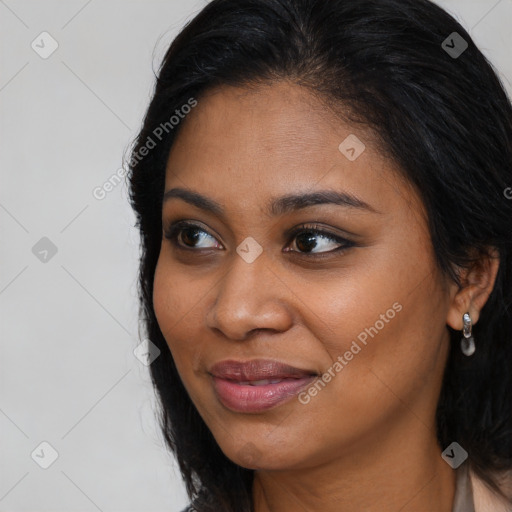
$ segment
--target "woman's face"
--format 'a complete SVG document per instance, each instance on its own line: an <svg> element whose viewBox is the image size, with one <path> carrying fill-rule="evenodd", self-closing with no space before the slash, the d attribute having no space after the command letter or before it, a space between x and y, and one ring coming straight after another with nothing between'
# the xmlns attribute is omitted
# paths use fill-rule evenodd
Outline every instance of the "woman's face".
<svg viewBox="0 0 512 512"><path fill-rule="evenodd" d="M368 130L343 123L306 89L283 82L250 89L221 87L202 98L183 123L169 157L164 191L187 190L189 197L174 191L164 200L162 218L165 231L178 220L195 225L181 228L172 241L163 236L154 282L154 306L157 319L190 397L226 455L241 466L261 469L306 468L349 453L375 453L389 440L395 443L405 436L435 436L435 411L449 343L446 319L451 299L436 268L424 210L416 193L395 172L394 164L380 154ZM322 201L301 199L301 195L324 193ZM268 360L294 367L294 371L271 364ZM205 201L191 204L200 194ZM215 202L218 210L205 208Z"/></svg>

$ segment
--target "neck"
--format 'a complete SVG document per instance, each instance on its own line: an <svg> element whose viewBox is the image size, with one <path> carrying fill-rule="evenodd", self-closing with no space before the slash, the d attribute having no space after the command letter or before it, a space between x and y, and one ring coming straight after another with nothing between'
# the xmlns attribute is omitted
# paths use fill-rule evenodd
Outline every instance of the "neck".
<svg viewBox="0 0 512 512"><path fill-rule="evenodd" d="M256 470L253 483L253 499L255 512L295 512L299 510L331 512L352 512L359 509L368 512L392 512L413 510L417 512L452 512L455 489L455 471L441 458L441 450L432 429L428 428L414 417L413 425L388 430L373 440L355 443L350 450L343 449L343 454L322 464L290 470L276 471Z"/></svg>

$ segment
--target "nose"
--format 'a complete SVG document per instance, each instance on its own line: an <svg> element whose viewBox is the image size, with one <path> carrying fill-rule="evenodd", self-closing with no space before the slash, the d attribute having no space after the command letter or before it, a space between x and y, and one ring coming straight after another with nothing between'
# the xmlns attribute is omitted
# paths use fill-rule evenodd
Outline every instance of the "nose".
<svg viewBox="0 0 512 512"><path fill-rule="evenodd" d="M264 251L254 262L248 263L237 254L233 255L233 262L228 263L232 265L218 284L217 299L207 314L207 326L211 329L221 331L228 339L242 341L253 335L255 331L268 330L280 332L285 331L293 325L293 319L289 297L292 292L279 277L274 269L269 267Z"/></svg>

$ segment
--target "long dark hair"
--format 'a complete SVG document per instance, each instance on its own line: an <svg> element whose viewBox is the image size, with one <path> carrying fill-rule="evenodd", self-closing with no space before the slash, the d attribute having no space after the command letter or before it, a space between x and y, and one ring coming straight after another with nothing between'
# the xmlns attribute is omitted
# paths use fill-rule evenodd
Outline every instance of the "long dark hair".
<svg viewBox="0 0 512 512"><path fill-rule="evenodd" d="M199 102L204 91L223 84L240 86L285 79L309 88L354 123L363 123L377 131L381 151L393 159L403 176L416 187L426 208L437 267L460 286L458 268L467 268L490 247L498 249L500 264L494 288L473 330L478 349L472 358L460 354L460 332L449 328L451 345L437 411L437 436L443 449L455 440L468 451L471 468L497 492L495 474L512 468L512 203L510 196L512 181L512 107L498 76L462 26L441 8L427 0L212 0L173 40L158 71L154 93L139 133L131 149L129 172L130 199L141 235L141 249L139 282L142 326L145 334L162 352L149 368L160 403L161 425L166 442L176 457L190 497L199 511L251 512L253 471L238 466L224 455L194 406L179 377L169 349L157 323L152 301L154 275L162 237L161 213L166 161L182 121L175 125L170 119L176 111L185 112L184 105ZM448 51L448 47L464 51L460 55Z"/></svg>

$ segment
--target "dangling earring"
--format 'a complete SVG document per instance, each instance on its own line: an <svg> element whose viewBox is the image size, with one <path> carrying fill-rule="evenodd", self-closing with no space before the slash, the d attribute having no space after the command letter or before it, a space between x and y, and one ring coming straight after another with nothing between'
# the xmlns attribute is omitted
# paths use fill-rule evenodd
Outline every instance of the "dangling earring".
<svg viewBox="0 0 512 512"><path fill-rule="evenodd" d="M463 316L463 336L464 336L461 340L461 349L463 353L467 356L471 356L476 350L475 343L474 339L472 335L472 323L470 314L467 311Z"/></svg>

